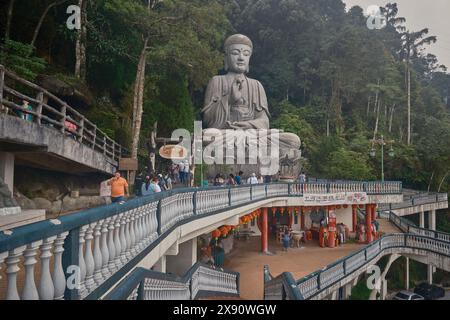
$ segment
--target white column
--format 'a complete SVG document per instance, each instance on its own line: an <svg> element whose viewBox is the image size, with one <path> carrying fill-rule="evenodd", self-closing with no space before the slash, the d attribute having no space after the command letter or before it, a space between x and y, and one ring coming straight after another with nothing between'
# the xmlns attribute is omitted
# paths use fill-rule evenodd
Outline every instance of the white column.
<svg viewBox="0 0 450 320"><path fill-rule="evenodd" d="M434 269L432 265L427 265L427 275L428 283L431 284L433 283L433 269Z"/></svg>
<svg viewBox="0 0 450 320"><path fill-rule="evenodd" d="M65 239L68 236L69 232L65 232L58 235L55 241L54 250L54 267L53 271L54 293L54 300L64 300L64 294L66 286L66 279L63 268L62 263L62 255L64 251L64 247L63 247Z"/></svg>
<svg viewBox="0 0 450 320"><path fill-rule="evenodd" d="M197 237L190 240L179 245L178 253L174 256L170 255L166 257L167 261L167 272L169 272L177 275L182 276L197 262Z"/></svg>
<svg viewBox="0 0 450 320"><path fill-rule="evenodd" d="M155 264L153 267L153 270L159 272L166 273L166 257L164 254Z"/></svg>
<svg viewBox="0 0 450 320"><path fill-rule="evenodd" d="M381 282L381 300L386 300L387 292L387 285L388 281L385 279L384 278Z"/></svg>
<svg viewBox="0 0 450 320"><path fill-rule="evenodd" d="M425 226L425 215L424 211L421 211L419 214L419 226L420 228L424 228Z"/></svg>
<svg viewBox="0 0 450 320"><path fill-rule="evenodd" d="M52 252L53 244L57 237L53 236L48 238L44 239L43 243L40 248L41 252L41 276L39 286L38 288L40 300L54 300L54 286L53 281L51 276L50 265L50 260L52 256Z"/></svg>
<svg viewBox="0 0 450 320"><path fill-rule="evenodd" d="M411 289L409 287L409 259L410 258L406 257L406 267L405 284L405 289L407 290Z"/></svg>
<svg viewBox="0 0 450 320"><path fill-rule="evenodd" d="M436 210L432 210L428 212L428 228L431 230L436 230Z"/></svg>
<svg viewBox="0 0 450 320"><path fill-rule="evenodd" d="M350 298L352 291L352 283L347 283L349 284L344 285L343 289L344 291L343 298L344 300L348 300Z"/></svg>
<svg viewBox="0 0 450 320"><path fill-rule="evenodd" d="M12 153L4 152L0 152L0 177L8 187L11 192L11 194L13 193L14 179L14 154Z"/></svg>

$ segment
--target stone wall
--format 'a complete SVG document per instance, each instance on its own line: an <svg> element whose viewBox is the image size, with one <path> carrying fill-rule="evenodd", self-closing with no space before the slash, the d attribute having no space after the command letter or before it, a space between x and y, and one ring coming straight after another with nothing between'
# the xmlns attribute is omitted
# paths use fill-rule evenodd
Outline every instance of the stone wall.
<svg viewBox="0 0 450 320"><path fill-rule="evenodd" d="M45 209L47 214L56 214L75 211L94 207L105 204L107 200L99 196L99 188L101 181L105 180L107 177L101 174L77 175L73 175L26 167L16 166L15 171L15 186L14 195L15 199L22 209ZM70 197L71 191L79 191L79 197Z"/></svg>

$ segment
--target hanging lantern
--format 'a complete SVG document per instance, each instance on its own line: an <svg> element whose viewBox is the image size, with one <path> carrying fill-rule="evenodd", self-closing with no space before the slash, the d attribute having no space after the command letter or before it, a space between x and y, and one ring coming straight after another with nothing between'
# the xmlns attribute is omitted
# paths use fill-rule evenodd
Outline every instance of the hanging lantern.
<svg viewBox="0 0 450 320"><path fill-rule="evenodd" d="M212 234L212 238L217 242L219 237L221 236L221 231L218 229L217 229L213 231Z"/></svg>
<svg viewBox="0 0 450 320"><path fill-rule="evenodd" d="M345 203L343 206L344 209L347 209L348 207L347 203L346 205Z"/></svg>
<svg viewBox="0 0 450 320"><path fill-rule="evenodd" d="M360 209L364 209L364 205L360 204L359 207Z"/></svg>
<svg viewBox="0 0 450 320"><path fill-rule="evenodd" d="M341 209L341 205L337 205L336 208L337 209Z"/></svg>
<svg viewBox="0 0 450 320"><path fill-rule="evenodd" d="M274 207L271 208L272 212L272 215L275 216L276 210L276 208Z"/></svg>

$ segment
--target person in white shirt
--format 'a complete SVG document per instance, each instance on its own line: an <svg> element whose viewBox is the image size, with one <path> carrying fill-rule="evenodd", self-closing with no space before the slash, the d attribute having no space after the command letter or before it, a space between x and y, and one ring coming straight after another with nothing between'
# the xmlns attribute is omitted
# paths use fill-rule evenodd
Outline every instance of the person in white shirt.
<svg viewBox="0 0 450 320"><path fill-rule="evenodd" d="M251 177L248 178L247 183L248 184L258 184L258 180L255 173L252 173Z"/></svg>
<svg viewBox="0 0 450 320"><path fill-rule="evenodd" d="M190 169L189 162L186 160L184 163L184 175L185 185L188 186L189 186L190 180Z"/></svg>
<svg viewBox="0 0 450 320"><path fill-rule="evenodd" d="M185 165L184 161L181 161L178 166L179 166L179 172L180 180L181 184L184 184L185 180L185 175L184 168L185 170Z"/></svg>

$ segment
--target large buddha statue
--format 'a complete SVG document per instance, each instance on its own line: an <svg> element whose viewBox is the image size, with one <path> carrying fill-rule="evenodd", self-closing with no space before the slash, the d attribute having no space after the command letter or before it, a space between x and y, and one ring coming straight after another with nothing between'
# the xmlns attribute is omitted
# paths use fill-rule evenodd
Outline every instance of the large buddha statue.
<svg viewBox="0 0 450 320"><path fill-rule="evenodd" d="M270 115L267 98L264 88L260 82L245 75L249 72L250 59L253 51L253 45L251 40L245 36L240 34L236 34L229 37L225 42L225 65L226 75L218 76L213 77L208 86L205 97L205 104L202 110L204 124L208 128L214 128L223 130L236 129L246 130L249 129L269 129L269 119ZM300 150L301 140L296 134L280 132L279 137L280 158L287 157L292 160L296 160L300 158Z"/></svg>

